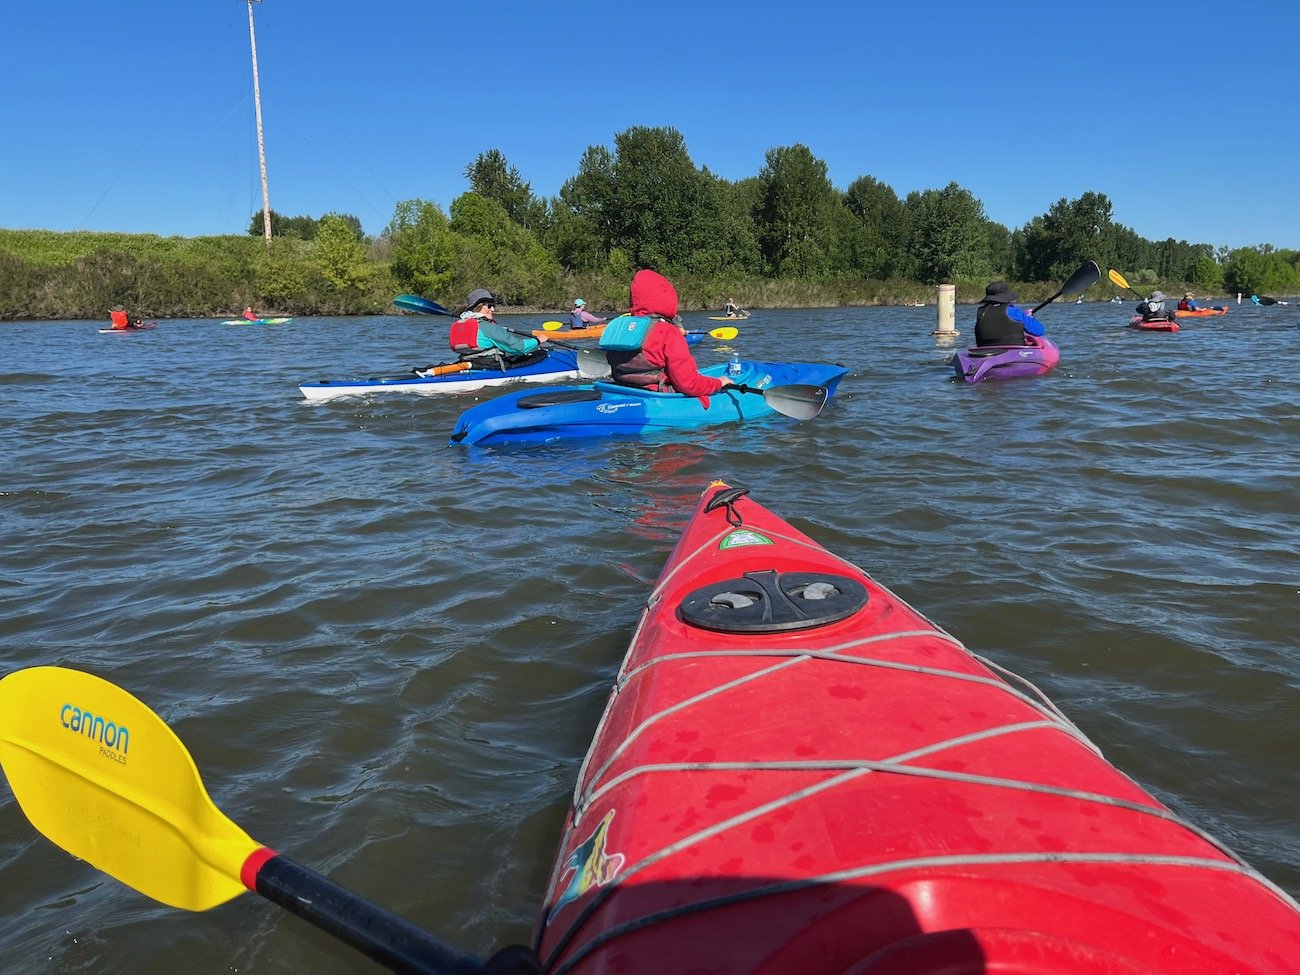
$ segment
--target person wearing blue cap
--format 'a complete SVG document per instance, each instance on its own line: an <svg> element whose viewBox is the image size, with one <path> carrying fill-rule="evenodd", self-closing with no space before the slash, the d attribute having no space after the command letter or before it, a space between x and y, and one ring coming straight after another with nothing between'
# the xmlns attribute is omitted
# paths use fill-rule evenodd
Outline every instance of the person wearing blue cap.
<svg viewBox="0 0 1300 975"><path fill-rule="evenodd" d="M570 315L572 329L578 330L587 328L591 326L606 323L607 319L593 315L585 309L586 303L583 298L575 298Z"/></svg>

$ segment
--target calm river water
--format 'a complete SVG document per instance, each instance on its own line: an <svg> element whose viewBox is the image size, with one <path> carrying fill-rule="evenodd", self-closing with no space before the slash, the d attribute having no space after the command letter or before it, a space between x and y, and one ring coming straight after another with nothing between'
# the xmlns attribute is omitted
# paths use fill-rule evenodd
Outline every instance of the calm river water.
<svg viewBox="0 0 1300 975"><path fill-rule="evenodd" d="M973 648L1039 684L1122 769L1294 894L1300 894L1300 659L1297 655L1300 398L1295 307L1234 306L1226 318L1193 320L1174 336L1126 330L1130 305L1057 304L1041 314L1062 350L1062 366L1046 378L968 386L952 383L948 347L934 339L935 307L755 312L731 347L708 341L695 349L702 362L727 356L844 362L852 371L821 418L802 424L785 418L647 442L611 441L472 451L446 443L456 417L474 398L396 397L307 404L297 382L398 372L446 357L445 318L306 319L271 329L169 320L148 334L102 335L87 321L0 326L0 674L38 663L84 668L126 688L156 709L190 748L214 802L256 839L478 953L529 936L578 766L647 591L708 480L723 477L878 578ZM166 909L77 862L36 834L0 783L0 973L338 973L373 970L359 956L251 894L202 915ZM957 309L963 344L972 338L970 306Z"/></svg>

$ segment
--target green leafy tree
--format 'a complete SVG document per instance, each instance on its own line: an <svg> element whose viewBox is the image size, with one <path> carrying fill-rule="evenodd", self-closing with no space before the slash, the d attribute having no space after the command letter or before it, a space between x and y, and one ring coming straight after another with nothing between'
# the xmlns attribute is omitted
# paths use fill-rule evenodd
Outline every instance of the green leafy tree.
<svg viewBox="0 0 1300 975"><path fill-rule="evenodd" d="M910 193L905 201L908 217L907 257L913 278L926 283L936 283L990 276L992 269L988 238L988 222L981 203L967 190L952 182L942 189Z"/></svg>
<svg viewBox="0 0 1300 975"><path fill-rule="evenodd" d="M608 246L618 246L627 252L636 266L653 268L670 274L696 267L698 249L709 246L708 237L717 207L705 179L693 164L680 131L665 127L633 127L616 135L610 212L612 236Z"/></svg>
<svg viewBox="0 0 1300 975"><path fill-rule="evenodd" d="M475 161L466 167L465 174L470 186L470 191L500 204L512 221L537 232L545 219L546 207L533 195L530 184L523 180L518 170L508 163L504 155L498 149L491 149L477 157Z"/></svg>
<svg viewBox="0 0 1300 975"><path fill-rule="evenodd" d="M584 271L598 268L605 264L615 238L614 200L615 160L612 152L604 146L590 146L581 157L577 174L564 183L557 198L550 203L551 219L544 236L545 243L561 265L572 271Z"/></svg>
<svg viewBox="0 0 1300 975"><path fill-rule="evenodd" d="M1240 248L1232 250L1224 271L1225 285L1230 292L1237 292L1248 295L1267 291L1265 284L1268 277L1268 258L1260 250L1253 248Z"/></svg>
<svg viewBox="0 0 1300 975"><path fill-rule="evenodd" d="M844 193L843 204L860 225L855 248L857 252L854 262L855 269L866 277L881 279L888 278L897 272L906 236L906 211L902 202L890 186L870 176L862 176L852 182Z"/></svg>
<svg viewBox="0 0 1300 975"><path fill-rule="evenodd" d="M383 234L388 244L391 271L399 287L427 296L447 294L455 277L456 244L447 217L435 203L417 198L397 203L393 217Z"/></svg>
<svg viewBox="0 0 1300 975"><path fill-rule="evenodd" d="M313 259L315 267L334 289L343 293L360 291L365 288L371 275L371 270L365 250L358 238L355 228L340 216L335 214L326 214L319 222L314 241Z"/></svg>
<svg viewBox="0 0 1300 975"><path fill-rule="evenodd" d="M1004 225L990 220L985 222L985 235L991 276L1007 278L1013 276L1015 271L1015 257L1016 249L1013 243L1011 231Z"/></svg>
<svg viewBox="0 0 1300 975"><path fill-rule="evenodd" d="M1104 194L1089 191L1073 201L1061 197L1046 214L1035 218L1027 225L1021 238L1015 276L1021 280L1038 281L1063 281L1086 260L1095 260L1101 265L1109 263L1113 258L1109 243L1112 220L1112 204Z"/></svg>
<svg viewBox="0 0 1300 975"><path fill-rule="evenodd" d="M456 276L453 285L457 291L469 291L476 287L487 287L500 294L506 303L523 303L537 300L541 295L558 291L561 274L559 267L532 232L512 221L500 203L468 191L452 202L450 227L455 236Z"/></svg>
<svg viewBox="0 0 1300 975"><path fill-rule="evenodd" d="M742 196L736 192L731 184L713 174L706 168L697 172L692 188L693 193L689 210L690 219L683 232L684 255L678 258L675 268L702 277L716 277L739 273L758 267L760 262L754 224L750 212L744 208Z"/></svg>
<svg viewBox="0 0 1300 975"><path fill-rule="evenodd" d="M1300 285L1300 271L1282 255L1268 245L1261 245L1257 247L1233 249L1224 268L1224 284L1229 293L1236 292L1248 295L1257 294L1265 295L1288 292Z"/></svg>
<svg viewBox="0 0 1300 975"><path fill-rule="evenodd" d="M835 216L842 199L829 180L825 162L815 157L804 144L768 149L765 164L758 177L762 192L756 218L759 244L767 268L777 276L806 278L829 274L842 269L834 266L833 256L839 249Z"/></svg>
<svg viewBox="0 0 1300 975"><path fill-rule="evenodd" d="M710 224L701 225L700 230L711 238L717 248L713 263L714 270L703 272L722 276L757 275L762 271L762 256L758 241L753 202L756 198L757 180L731 182L712 175L705 169L704 178L710 183L711 208L707 215Z"/></svg>
<svg viewBox="0 0 1300 975"><path fill-rule="evenodd" d="M1224 286L1224 274L1223 269L1211 256L1203 255L1195 261L1192 279L1201 292L1220 292Z"/></svg>

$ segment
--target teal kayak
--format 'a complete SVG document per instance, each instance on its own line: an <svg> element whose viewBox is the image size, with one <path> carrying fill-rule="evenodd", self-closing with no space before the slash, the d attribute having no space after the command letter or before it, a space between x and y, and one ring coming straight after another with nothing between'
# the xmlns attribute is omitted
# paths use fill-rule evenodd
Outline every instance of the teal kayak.
<svg viewBox="0 0 1300 975"><path fill-rule="evenodd" d="M746 421L778 413L806 419L816 415L848 370L837 364L744 362L717 365L700 370L705 375L720 377L726 373L736 385L704 399L672 392L653 392L607 382L556 388L542 392L521 391L500 396L464 411L455 426L450 443L467 445L549 441L558 439L634 435Z"/></svg>

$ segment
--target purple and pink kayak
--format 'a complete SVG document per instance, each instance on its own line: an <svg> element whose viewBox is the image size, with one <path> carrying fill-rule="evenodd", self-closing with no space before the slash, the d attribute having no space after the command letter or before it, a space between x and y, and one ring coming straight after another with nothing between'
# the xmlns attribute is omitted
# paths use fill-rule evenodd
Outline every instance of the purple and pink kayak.
<svg viewBox="0 0 1300 975"><path fill-rule="evenodd" d="M1024 345L980 346L958 351L952 360L957 378L969 384L991 379L1003 379L1038 376L1047 373L1059 363L1060 355L1058 347L1046 338L1026 335Z"/></svg>

